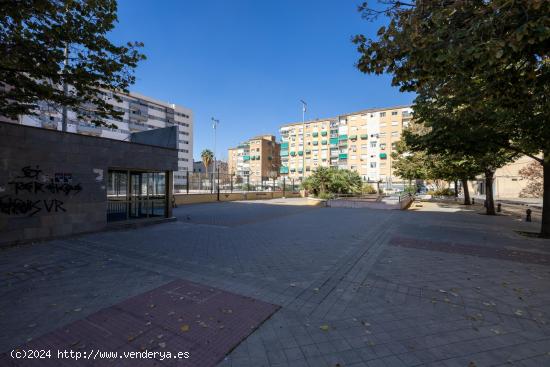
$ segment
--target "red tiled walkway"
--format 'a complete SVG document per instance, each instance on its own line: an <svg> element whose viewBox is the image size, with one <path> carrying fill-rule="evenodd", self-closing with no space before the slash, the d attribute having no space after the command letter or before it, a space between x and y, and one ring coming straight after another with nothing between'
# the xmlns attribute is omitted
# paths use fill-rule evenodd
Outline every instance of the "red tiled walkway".
<svg viewBox="0 0 550 367"><path fill-rule="evenodd" d="M24 359L13 360L7 353L0 358L0 365L29 366L163 366L179 365L186 366L215 366L229 352L234 348L277 310L279 306L183 280L175 280L161 287L128 299L116 305L99 311L89 316L43 336L21 347L22 350L51 350L51 358L38 360ZM162 361L158 354L156 358L141 358L127 359L122 353L132 351L170 352L174 356L179 352L189 352L189 358L166 358ZM57 350L81 352L82 359L78 361L71 359L57 359ZM96 351L105 352L118 352L116 359L110 358L100 359Z"/></svg>

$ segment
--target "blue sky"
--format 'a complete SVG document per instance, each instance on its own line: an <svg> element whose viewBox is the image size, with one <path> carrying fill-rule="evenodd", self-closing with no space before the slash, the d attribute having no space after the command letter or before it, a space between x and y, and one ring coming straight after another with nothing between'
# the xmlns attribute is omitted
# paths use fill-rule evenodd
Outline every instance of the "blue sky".
<svg viewBox="0 0 550 367"><path fill-rule="evenodd" d="M198 159L203 148L213 148L213 134L210 121L212 115L220 120L217 143L218 156L226 158L228 148L252 136L267 133L278 135L279 125L301 120L300 98L308 103L307 119L321 118L368 108L410 103L415 96L401 93L391 85L389 76L364 75L354 67L358 54L350 37L359 33L374 36L380 24L371 23L362 19L356 9L360 1L348 0L280 0L276 1L258 0L119 0L119 22L111 37L115 42L144 41L147 58L136 70L137 81L131 90L159 99L191 108L194 113L194 158Z"/></svg>

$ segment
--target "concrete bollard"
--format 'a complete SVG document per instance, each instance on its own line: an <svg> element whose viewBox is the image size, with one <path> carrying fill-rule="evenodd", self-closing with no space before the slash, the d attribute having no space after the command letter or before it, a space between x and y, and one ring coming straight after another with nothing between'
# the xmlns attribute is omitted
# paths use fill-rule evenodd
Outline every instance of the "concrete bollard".
<svg viewBox="0 0 550 367"><path fill-rule="evenodd" d="M527 209L526 212L526 222L530 222L532 221L531 216L532 213L531 209Z"/></svg>
<svg viewBox="0 0 550 367"><path fill-rule="evenodd" d="M501 212L501 203L498 203L497 206L497 212Z"/></svg>

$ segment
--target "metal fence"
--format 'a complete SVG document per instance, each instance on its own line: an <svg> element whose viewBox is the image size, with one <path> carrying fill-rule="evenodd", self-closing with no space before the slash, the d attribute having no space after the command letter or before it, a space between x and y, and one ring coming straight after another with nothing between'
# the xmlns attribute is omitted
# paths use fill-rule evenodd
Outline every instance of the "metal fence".
<svg viewBox="0 0 550 367"><path fill-rule="evenodd" d="M299 183L291 179L285 177L257 179L249 175L242 176L233 174L221 173L195 173L187 172L184 188L176 191L176 193L183 194L214 193L265 192L297 192L300 188Z"/></svg>

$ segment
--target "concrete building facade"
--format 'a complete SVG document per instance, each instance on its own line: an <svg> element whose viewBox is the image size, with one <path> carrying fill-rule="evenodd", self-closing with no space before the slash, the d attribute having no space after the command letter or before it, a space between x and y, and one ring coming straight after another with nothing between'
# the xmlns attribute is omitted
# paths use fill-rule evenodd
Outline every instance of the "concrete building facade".
<svg viewBox="0 0 550 367"><path fill-rule="evenodd" d="M79 120L74 111L68 111L68 126L67 131L80 134L107 138L119 140L128 141L131 133L174 126L178 129L177 145L178 155L178 168L174 175L174 190L179 191L185 189L186 171L192 171L193 135L193 112L188 108L182 106L164 102L133 92L126 94L117 94L121 99L120 103L114 97L114 92L104 91L103 98L114 106L116 110L124 113L122 121L111 119L104 121L108 124L116 125L116 128L98 127L92 124ZM45 103L40 103L36 116L30 115L20 116L18 120L9 121L29 126L39 127L56 130L61 130L62 116L59 110L53 108Z"/></svg>
<svg viewBox="0 0 550 367"><path fill-rule="evenodd" d="M255 183L273 179L279 176L281 162L280 158L280 145L276 140L275 136L271 135L261 135L250 139L236 147L228 149L228 170L230 174L242 177L249 176L250 181Z"/></svg>
<svg viewBox="0 0 550 367"><path fill-rule="evenodd" d="M287 124L280 127L281 141L281 174L293 179L300 180L308 177L317 167L331 167L354 170L359 173L365 182L384 183L389 187L395 182L400 180L394 173L392 166L392 152L401 137L403 129L408 125L412 116L412 110L410 106L396 106L384 108L374 108L352 113L344 114L331 118Z"/></svg>
<svg viewBox="0 0 550 367"><path fill-rule="evenodd" d="M161 146L124 141L0 122L0 246L105 229L111 224L157 220L171 217L171 203L173 171L178 169L175 127L167 128L167 135L174 135L169 146ZM158 134L146 132L132 134L131 138L141 134L149 135L130 140L158 142Z"/></svg>
<svg viewBox="0 0 550 367"><path fill-rule="evenodd" d="M205 166L203 162L201 161L197 161L193 162L193 173L206 173L207 171ZM228 163L224 161L218 160L216 166L219 171L220 175L229 173L228 172ZM208 165L208 173L210 173L214 172L215 167L213 162Z"/></svg>

